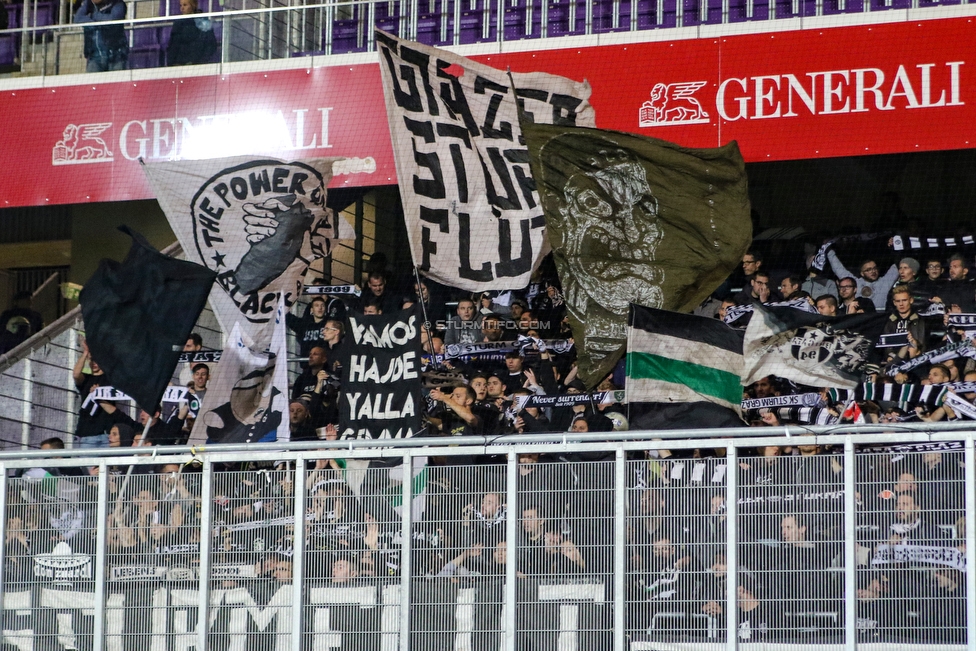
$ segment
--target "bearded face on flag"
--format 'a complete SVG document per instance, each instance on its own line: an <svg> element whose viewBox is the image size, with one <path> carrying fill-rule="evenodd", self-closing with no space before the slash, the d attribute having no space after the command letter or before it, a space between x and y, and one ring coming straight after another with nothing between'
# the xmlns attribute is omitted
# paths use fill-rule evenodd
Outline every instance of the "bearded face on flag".
<svg viewBox="0 0 976 651"><path fill-rule="evenodd" d="M582 311L590 298L616 314L626 315L630 301L652 307L660 307L663 303L662 285L665 270L653 263L662 235L657 219L658 203L647 180L645 170L623 150L600 138L591 138L589 143L595 151L589 159L591 169L573 174L566 180L556 213L562 218L564 231L562 254L573 272L563 284L569 307ZM563 146L579 147L579 139L568 142L556 137L544 149L545 155Z"/></svg>

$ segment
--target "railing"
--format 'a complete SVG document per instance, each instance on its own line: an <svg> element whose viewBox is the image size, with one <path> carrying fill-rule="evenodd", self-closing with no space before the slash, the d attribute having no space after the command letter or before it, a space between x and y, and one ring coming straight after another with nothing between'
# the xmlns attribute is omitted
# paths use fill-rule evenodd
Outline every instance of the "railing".
<svg viewBox="0 0 976 651"><path fill-rule="evenodd" d="M229 0L221 4L202 0L199 17L212 20L219 47L211 62L247 61L371 51L375 49L373 31L375 27L431 45L452 46L481 43L501 43L531 39L590 35L815 17L966 4L966 0L390 0L269 3L263 0ZM82 27L70 24L69 3L52 0L26 0L23 5L8 4L10 29L0 31L0 65L34 62L42 66L37 74L80 72L77 59ZM178 3L173 0L128 1L128 19L119 22L129 30L129 68L149 68L167 65L166 48L174 21L179 19ZM75 40L70 59L62 55L62 43Z"/></svg>
<svg viewBox="0 0 976 651"><path fill-rule="evenodd" d="M766 649L976 649L976 575L965 570L976 560L976 506L973 433L957 426L817 430L818 436L784 438L789 430L769 428L765 438L742 438L756 429L713 431L720 439L688 439L688 431L566 435L519 435L497 440L452 438L450 447L436 439L305 444L233 446L213 450L161 449L140 456L76 451L0 455L6 482L1 482L4 642L22 648L80 649L177 648L293 651L336 649L731 649L766 642ZM795 446L803 456L768 456Z"/></svg>

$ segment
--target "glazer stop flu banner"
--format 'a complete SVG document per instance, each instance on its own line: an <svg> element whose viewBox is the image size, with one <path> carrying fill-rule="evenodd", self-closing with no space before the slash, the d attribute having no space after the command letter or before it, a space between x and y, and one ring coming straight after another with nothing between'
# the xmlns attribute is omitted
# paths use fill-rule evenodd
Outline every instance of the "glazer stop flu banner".
<svg viewBox="0 0 976 651"><path fill-rule="evenodd" d="M545 73L509 74L446 51L397 38L382 31L375 32L405 221L415 264L431 279L470 291L519 288L527 285L534 268L548 249L544 219L528 163L528 153L519 133L518 109L525 111L528 119L550 124L595 126L589 84Z"/></svg>

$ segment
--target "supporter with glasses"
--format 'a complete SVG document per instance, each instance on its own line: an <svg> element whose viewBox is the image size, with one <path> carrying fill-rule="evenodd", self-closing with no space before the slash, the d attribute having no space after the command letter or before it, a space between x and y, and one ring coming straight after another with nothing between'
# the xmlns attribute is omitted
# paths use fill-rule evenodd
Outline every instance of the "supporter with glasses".
<svg viewBox="0 0 976 651"><path fill-rule="evenodd" d="M856 280L857 289L856 294L860 297L869 298L874 304L878 311L884 311L889 291L898 279L898 269L897 265L891 265L882 277L879 267L874 259L866 259L859 268L859 276ZM844 279L854 276L842 263L835 252L831 249L827 253L827 258L835 275L839 278Z"/></svg>

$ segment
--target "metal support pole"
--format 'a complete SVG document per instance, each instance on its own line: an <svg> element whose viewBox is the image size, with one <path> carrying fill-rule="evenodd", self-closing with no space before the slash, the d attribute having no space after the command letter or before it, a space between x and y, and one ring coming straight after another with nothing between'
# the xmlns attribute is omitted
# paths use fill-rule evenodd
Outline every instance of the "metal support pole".
<svg viewBox="0 0 976 651"><path fill-rule="evenodd" d="M504 0L497 0L496 4L497 10L496 23L497 25L496 30L496 41L501 44L504 40L505 17L504 6Z"/></svg>
<svg viewBox="0 0 976 651"><path fill-rule="evenodd" d="M413 476L412 469L413 457L408 454L403 456L402 509L402 542L400 608L400 651L410 651L411 616L412 540L412 482Z"/></svg>
<svg viewBox="0 0 976 651"><path fill-rule="evenodd" d="M72 434L72 436L67 436L65 441L66 447L70 449L74 447L74 437L73 435L77 428L78 410L78 393L75 386L72 374L68 373L66 376L66 382L65 386L66 392L65 432ZM78 347L77 343L78 335L76 330L70 329L68 332L68 359L67 368L73 369L78 359Z"/></svg>
<svg viewBox="0 0 976 651"><path fill-rule="evenodd" d="M306 502L305 461L304 457L298 457L295 464L293 483L294 503L294 522L292 568L292 585L293 589L292 598L292 651L302 651L303 602L303 593L305 549L305 522Z"/></svg>
<svg viewBox="0 0 976 651"><path fill-rule="evenodd" d="M737 449L730 443L726 456L727 463L726 474L726 581L726 642L728 651L737 651L738 645L738 613L737 600L738 574L737 543L738 460Z"/></svg>
<svg viewBox="0 0 976 651"><path fill-rule="evenodd" d="M105 589L107 543L108 493L108 464L102 461L99 465L97 485L95 565L94 571L95 583L95 612L93 626L93 651L102 651L105 647L106 599Z"/></svg>
<svg viewBox="0 0 976 651"><path fill-rule="evenodd" d="M8 481L6 465L0 462L0 541L6 541L8 512L7 505L7 487ZM4 585L4 573L6 544L0 544L0 610L2 610L2 595L5 594ZM21 527L25 526L22 521Z"/></svg>
<svg viewBox="0 0 976 651"><path fill-rule="evenodd" d="M199 581L198 623L196 651L208 651L208 638L210 595L210 572L213 541L213 472L212 463L209 458L204 458L201 481L200 547Z"/></svg>
<svg viewBox="0 0 976 651"><path fill-rule="evenodd" d="M854 447L852 439L848 435L844 443L844 456L843 460L844 472L844 561L845 574L844 599L845 621L845 648L849 651L855 651L857 643L857 636L856 561L856 530L855 465Z"/></svg>
<svg viewBox="0 0 976 651"><path fill-rule="evenodd" d="M456 46L460 45L461 27L461 0L455 0L454 3L453 26L453 44ZM544 32L542 36L546 36Z"/></svg>
<svg viewBox="0 0 976 651"><path fill-rule="evenodd" d="M362 283L363 264L364 232L364 206L362 198L356 200L354 216L355 222L354 226L355 230L354 251L354 284L358 284Z"/></svg>
<svg viewBox="0 0 976 651"><path fill-rule="evenodd" d="M508 452L507 459L506 511L506 565L504 595L504 604L503 643L501 647L504 651L516 651L517 637L516 632L517 572L518 523L520 514L517 498L518 466L516 452Z"/></svg>
<svg viewBox="0 0 976 651"><path fill-rule="evenodd" d="M593 33L593 0L586 0L585 5L585 33L589 35Z"/></svg>
<svg viewBox="0 0 976 651"><path fill-rule="evenodd" d="M32 417L33 391L32 370L32 359L28 356L23 361L23 368L22 379L23 383L22 392L22 408L21 412L22 416L21 429L21 448L28 449L30 445L30 428Z"/></svg>
<svg viewBox="0 0 976 651"><path fill-rule="evenodd" d="M968 434L965 441L964 471L965 475L965 528L966 558L967 568L976 568L976 478L974 460L974 440L972 434ZM970 569L965 573L966 587L967 639L967 648L971 651L976 651L976 571Z"/></svg>
<svg viewBox="0 0 976 651"><path fill-rule="evenodd" d="M614 567L613 576L614 586L613 590L614 610L613 630L614 640L613 648L617 651L626 651L625 621L626 609L626 585L625 581L626 567L626 518L627 512L626 489L626 467L625 454L623 448L618 448L615 455L614 474Z"/></svg>
<svg viewBox="0 0 976 651"><path fill-rule="evenodd" d="M221 63L225 64L230 61L230 50L232 26L232 21L230 17L225 15L220 18L222 24L221 43Z"/></svg>

